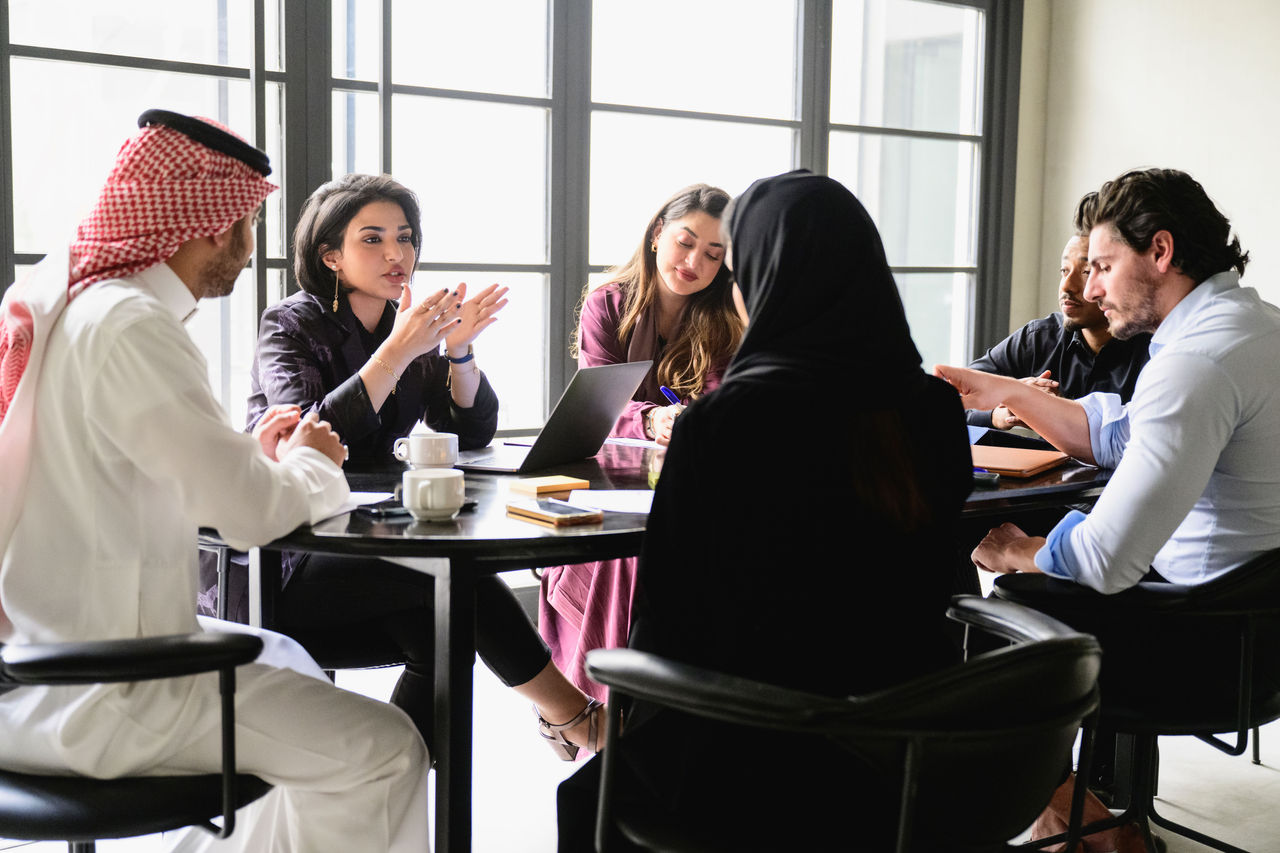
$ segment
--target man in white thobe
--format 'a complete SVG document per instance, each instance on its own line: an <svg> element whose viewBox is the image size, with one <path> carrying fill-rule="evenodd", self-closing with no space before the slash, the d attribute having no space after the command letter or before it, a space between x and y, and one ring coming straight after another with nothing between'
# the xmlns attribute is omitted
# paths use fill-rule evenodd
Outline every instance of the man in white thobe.
<svg viewBox="0 0 1280 853"><path fill-rule="evenodd" d="M138 121L143 130L123 146L95 210L81 225L69 251L51 254L27 280L9 288L0 317L0 598L5 642L21 643L149 636L196 631L196 525L212 525L237 548L260 544L336 511L349 496L340 466L346 451L328 425L281 406L252 437L233 431L208 386L206 363L182 326L201 297L226 295L251 255L257 211L272 189L266 157L213 122L151 110ZM408 717L395 707L350 693L297 671L257 662L238 669L236 703L238 771L256 774L277 787L242 813L232 838L222 842L195 830L182 841L183 850L370 851L427 850L426 749ZM217 676L211 674L133 684L62 687L20 687L0 696L0 764L9 769L99 776L215 772L221 765Z"/></svg>

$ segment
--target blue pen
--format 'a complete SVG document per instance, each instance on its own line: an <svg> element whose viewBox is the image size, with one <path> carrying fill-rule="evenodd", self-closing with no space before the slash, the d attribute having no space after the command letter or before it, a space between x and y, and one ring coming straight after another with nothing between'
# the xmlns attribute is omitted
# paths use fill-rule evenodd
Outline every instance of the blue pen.
<svg viewBox="0 0 1280 853"><path fill-rule="evenodd" d="M681 401L671 389L665 386L660 386L660 391L666 399L675 405L682 405Z"/></svg>

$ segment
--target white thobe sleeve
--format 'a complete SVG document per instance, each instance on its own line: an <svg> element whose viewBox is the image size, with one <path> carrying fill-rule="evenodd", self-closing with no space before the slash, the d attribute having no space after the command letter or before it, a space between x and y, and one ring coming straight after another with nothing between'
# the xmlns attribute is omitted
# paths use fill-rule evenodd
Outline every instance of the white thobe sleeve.
<svg viewBox="0 0 1280 853"><path fill-rule="evenodd" d="M300 447L278 463L267 458L254 436L234 431L210 391L204 358L181 326L164 316L150 315L130 324L110 345L94 380L87 383L90 440L100 442L99 453L123 455L151 478L172 483L181 494L185 515L199 525L214 527L227 542L239 550L266 543L307 522L314 522L339 510L350 494L340 468L320 452Z"/></svg>

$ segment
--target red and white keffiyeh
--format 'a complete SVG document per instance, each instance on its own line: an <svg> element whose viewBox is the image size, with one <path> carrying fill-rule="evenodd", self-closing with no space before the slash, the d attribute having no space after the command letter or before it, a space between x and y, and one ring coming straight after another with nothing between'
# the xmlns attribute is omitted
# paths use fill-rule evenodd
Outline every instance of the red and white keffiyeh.
<svg viewBox="0 0 1280 853"><path fill-rule="evenodd" d="M215 150L166 125L153 124L143 128L121 148L94 210L79 226L70 248L52 253L25 278L9 287L0 306L0 483L0 554L4 549L19 514L26 481L35 418L34 399L43 352L49 333L70 300L97 281L128 276L170 259L185 241L221 233L257 208L276 187L242 160ZM226 132L217 122L201 120Z"/></svg>

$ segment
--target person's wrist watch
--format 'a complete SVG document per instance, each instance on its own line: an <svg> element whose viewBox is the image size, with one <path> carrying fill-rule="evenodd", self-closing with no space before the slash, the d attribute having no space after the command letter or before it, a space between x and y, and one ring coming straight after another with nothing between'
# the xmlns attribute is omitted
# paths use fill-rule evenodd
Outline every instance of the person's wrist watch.
<svg viewBox="0 0 1280 853"><path fill-rule="evenodd" d="M653 421L657 408L654 407L649 409L644 413L643 420L643 428L647 438L652 439L656 437Z"/></svg>

